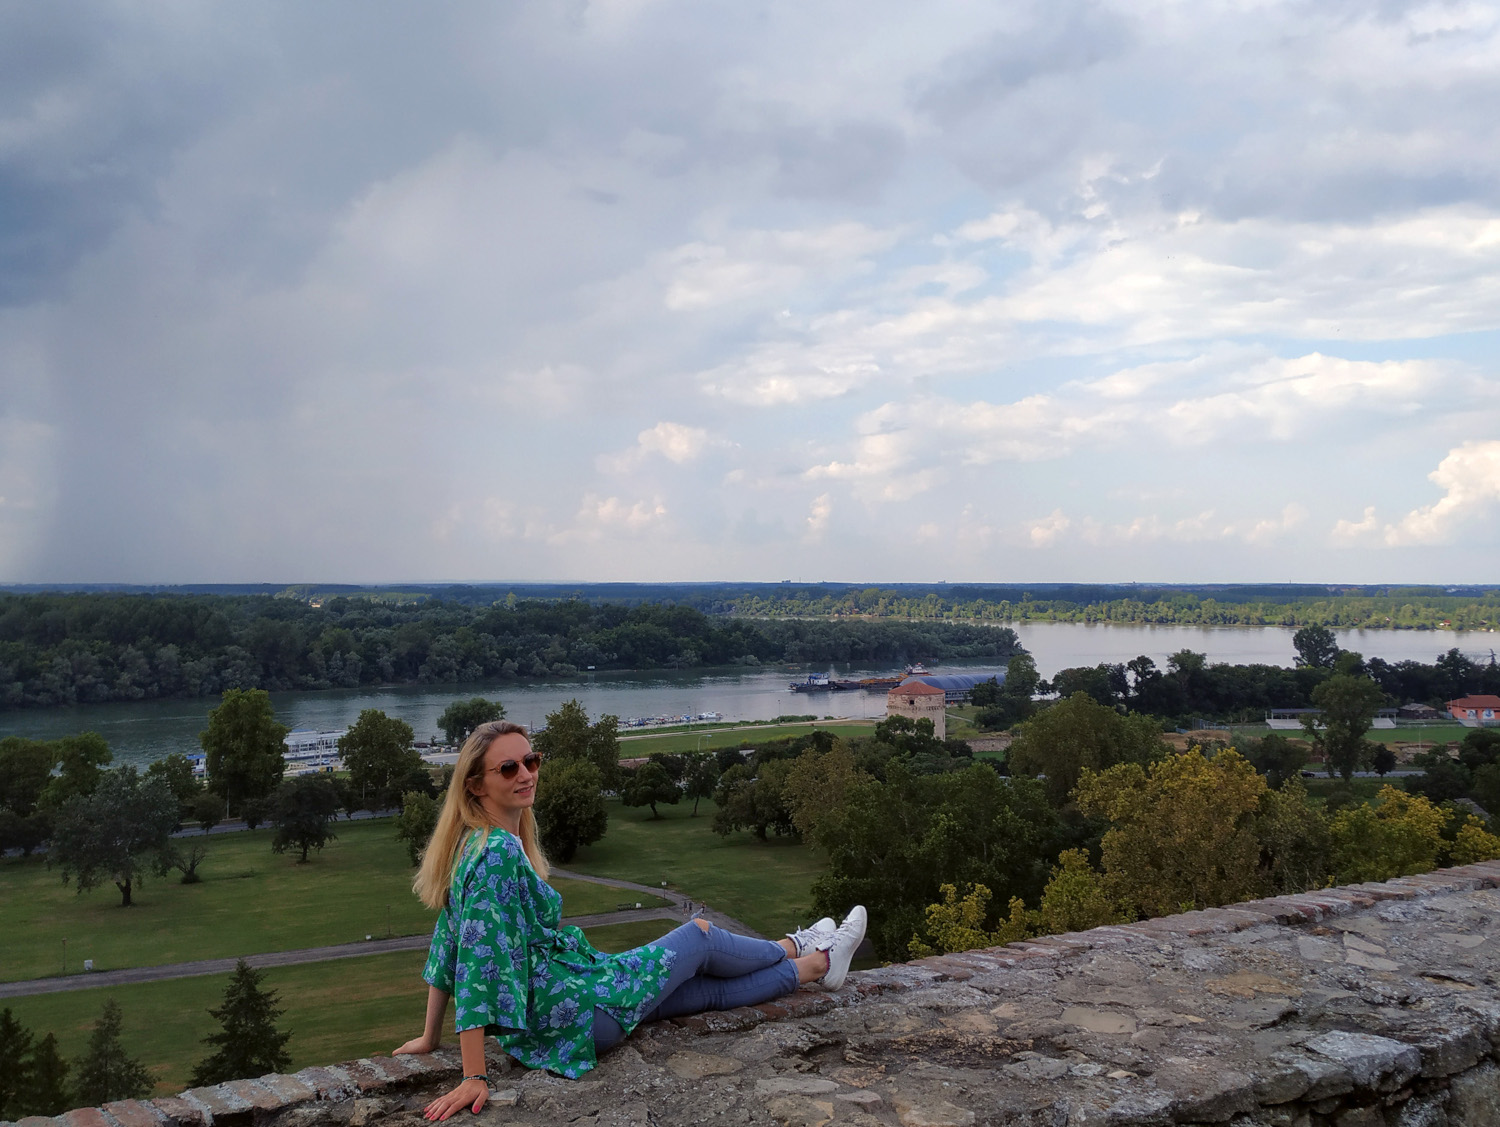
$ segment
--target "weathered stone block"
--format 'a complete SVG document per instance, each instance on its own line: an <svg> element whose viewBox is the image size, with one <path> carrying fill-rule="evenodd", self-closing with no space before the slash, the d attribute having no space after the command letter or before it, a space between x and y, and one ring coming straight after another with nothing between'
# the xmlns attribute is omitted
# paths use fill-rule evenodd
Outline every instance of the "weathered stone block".
<svg viewBox="0 0 1500 1127"><path fill-rule="evenodd" d="M270 1073L257 1078L260 1085L268 1091L274 1099L278 1108L285 1108L318 1098L316 1090L293 1075Z"/></svg>
<svg viewBox="0 0 1500 1127"><path fill-rule="evenodd" d="M114 1127L99 1108L81 1108L69 1111L57 1117L57 1121L64 1127Z"/></svg>
<svg viewBox="0 0 1500 1127"><path fill-rule="evenodd" d="M1424 1034L1414 1042L1421 1056L1421 1076L1428 1079L1450 1075L1470 1068L1489 1051L1488 1041L1476 1026L1457 1025L1456 1027Z"/></svg>
<svg viewBox="0 0 1500 1127"><path fill-rule="evenodd" d="M367 1058L354 1061L346 1062L339 1066L339 1070L346 1074L358 1087L362 1093L378 1092L385 1088L389 1082L385 1074Z"/></svg>
<svg viewBox="0 0 1500 1127"><path fill-rule="evenodd" d="M161 1113L169 1127L207 1127L209 1121L203 1109L178 1097L162 1097L149 1102Z"/></svg>
<svg viewBox="0 0 1500 1127"><path fill-rule="evenodd" d="M1393 1091L1417 1076L1421 1069L1421 1055L1415 1047L1387 1038L1362 1033L1334 1032L1309 1039L1304 1047L1347 1068L1357 1087L1374 1090Z"/></svg>
<svg viewBox="0 0 1500 1127"><path fill-rule="evenodd" d="M1450 1122L1457 1127L1500 1127L1500 1070L1493 1064L1487 1063L1467 1073L1454 1078L1451 1085L1451 1093L1447 1111Z"/></svg>
<svg viewBox="0 0 1500 1127"><path fill-rule="evenodd" d="M216 1085L188 1089L181 1094L181 1098L188 1103L199 1105L204 1111L210 1123L216 1123L222 1120L234 1121L244 1119L252 1113L252 1107L247 1101L226 1090L221 1086Z"/></svg>
<svg viewBox="0 0 1500 1127"><path fill-rule="evenodd" d="M220 1087L247 1103L252 1109L270 1111L279 1109L281 1105L279 1100L271 1090L253 1080L236 1080L220 1085Z"/></svg>
<svg viewBox="0 0 1500 1127"><path fill-rule="evenodd" d="M48 1127L58 1127L59 1121L51 1117L35 1116L27 1116L14 1123L14 1127Z"/></svg>
<svg viewBox="0 0 1500 1127"><path fill-rule="evenodd" d="M1253 1080L1250 1076L1210 1061L1173 1060L1155 1073L1154 1078L1159 1091L1171 1097L1170 1114L1177 1123L1225 1122L1237 1115L1251 1112L1256 1105Z"/></svg>
<svg viewBox="0 0 1500 1127"><path fill-rule="evenodd" d="M293 1074L296 1080L313 1089L317 1100L340 1100L349 1098L358 1092L358 1088L346 1074L329 1067L312 1067Z"/></svg>
<svg viewBox="0 0 1500 1127"><path fill-rule="evenodd" d="M162 1127L166 1122L165 1116L153 1105L143 1101L131 1099L103 1104L103 1111L122 1127Z"/></svg>

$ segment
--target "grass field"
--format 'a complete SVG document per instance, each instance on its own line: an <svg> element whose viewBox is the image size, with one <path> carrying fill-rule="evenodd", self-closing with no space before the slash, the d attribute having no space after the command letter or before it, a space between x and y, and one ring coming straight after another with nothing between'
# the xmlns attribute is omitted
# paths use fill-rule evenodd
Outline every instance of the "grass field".
<svg viewBox="0 0 1500 1127"><path fill-rule="evenodd" d="M80 895L40 858L0 860L0 981L56 975L63 969L64 938L68 972L80 971L86 958L99 970L328 945L376 936L421 934L432 929L433 914L419 903L410 886L413 871L404 847L394 840L389 820L339 823L338 838L304 865L270 852L268 829L209 837L210 854L198 870L204 879L196 885L180 885L175 875L151 879L134 893L135 905L123 910L113 884ZM627 898L620 891L583 882L557 881L568 916L612 911Z"/></svg>
<svg viewBox="0 0 1500 1127"><path fill-rule="evenodd" d="M265 970L265 985L278 991L285 1012L277 1024L290 1032L291 1070L387 1052L420 1031L427 990L420 977L426 953L410 951ZM177 1093L185 1087L194 1064L207 1053L200 1040L218 1026L207 1010L220 1004L229 975L218 975L6 1000L17 1020L40 1036L55 1032L62 1054L69 1060L85 1051L88 1035L107 997L115 998L123 1008L123 1040L129 1051L154 1071L158 1095ZM675 925L667 920L590 928L588 938L601 950L620 951L652 941ZM447 1038L454 1041L449 1024Z"/></svg>
<svg viewBox="0 0 1500 1127"><path fill-rule="evenodd" d="M825 730L849 737L873 735L876 720L862 720L809 722L704 728L645 735L630 734L620 737L621 758L634 758L656 753L676 753L715 750L725 747L738 747L806 735L819 730Z"/></svg>
<svg viewBox="0 0 1500 1127"><path fill-rule="evenodd" d="M811 881L823 870L823 861L803 844L773 837L762 843L746 831L723 838L711 831L714 806L706 799L693 819L690 800L676 806L658 805L663 818L653 821L647 808L625 808L611 801L609 830L604 840L580 850L566 868L593 875L630 880L654 886L663 881L688 896L733 916L766 936L776 937L807 920Z"/></svg>

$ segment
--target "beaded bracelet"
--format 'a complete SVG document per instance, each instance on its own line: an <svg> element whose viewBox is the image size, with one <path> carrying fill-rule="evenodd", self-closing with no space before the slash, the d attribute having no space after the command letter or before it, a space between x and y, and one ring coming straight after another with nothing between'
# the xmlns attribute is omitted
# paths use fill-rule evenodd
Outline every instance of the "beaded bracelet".
<svg viewBox="0 0 1500 1127"><path fill-rule="evenodd" d="M466 1075L463 1078L464 1082L477 1079L482 1080L488 1083L489 1078L487 1074L481 1073L482 1074Z"/></svg>

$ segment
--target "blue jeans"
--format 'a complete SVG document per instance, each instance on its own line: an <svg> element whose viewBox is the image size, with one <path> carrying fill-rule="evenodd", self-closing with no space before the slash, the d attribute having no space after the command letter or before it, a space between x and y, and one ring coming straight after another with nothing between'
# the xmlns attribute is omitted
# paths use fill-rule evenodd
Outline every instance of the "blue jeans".
<svg viewBox="0 0 1500 1127"><path fill-rule="evenodd" d="M671 1017L758 1004L795 991L798 985L798 972L779 943L745 937L712 926L706 931L690 921L649 945L674 951L676 958L668 978L642 1023ZM596 1053L601 1053L624 1038L624 1031L611 1015L596 1006L594 1013L593 1035Z"/></svg>

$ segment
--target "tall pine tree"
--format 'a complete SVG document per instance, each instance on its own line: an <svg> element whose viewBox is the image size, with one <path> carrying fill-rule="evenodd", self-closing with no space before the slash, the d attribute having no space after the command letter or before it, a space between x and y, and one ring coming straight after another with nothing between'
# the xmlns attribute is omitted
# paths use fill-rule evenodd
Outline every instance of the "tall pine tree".
<svg viewBox="0 0 1500 1127"><path fill-rule="evenodd" d="M20 1119L20 1109L29 1086L33 1064L31 1059L33 1034L14 1018L9 1007L0 1010L0 1119Z"/></svg>
<svg viewBox="0 0 1500 1127"><path fill-rule="evenodd" d="M108 998L90 1037L88 1049L84 1056L76 1061L78 1081L76 1095L80 1106L98 1106L111 1101L147 1096L154 1086L150 1073L144 1065L127 1055L120 1039L122 1017L119 1004Z"/></svg>
<svg viewBox="0 0 1500 1127"><path fill-rule="evenodd" d="M26 1092L22 1100L20 1111L26 1115L53 1116L61 1114L74 1106L66 1081L69 1065L58 1052L56 1037L49 1032L35 1047L32 1054L32 1067Z"/></svg>
<svg viewBox="0 0 1500 1127"><path fill-rule="evenodd" d="M254 1078L267 1073L284 1070L290 1063L290 1056L284 1048L291 1034L278 1031L274 1022L282 1013L275 990L261 990L263 974L253 969L241 958L227 987L221 1007L208 1011L222 1025L222 1031L208 1035L202 1040L216 1050L196 1066L190 1081L193 1086L211 1085L230 1080Z"/></svg>

